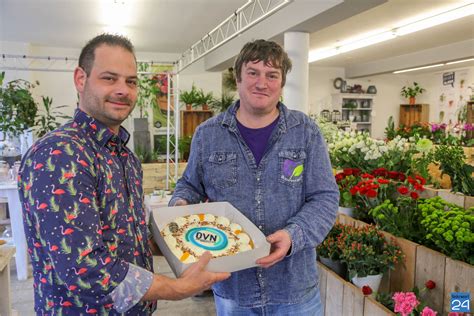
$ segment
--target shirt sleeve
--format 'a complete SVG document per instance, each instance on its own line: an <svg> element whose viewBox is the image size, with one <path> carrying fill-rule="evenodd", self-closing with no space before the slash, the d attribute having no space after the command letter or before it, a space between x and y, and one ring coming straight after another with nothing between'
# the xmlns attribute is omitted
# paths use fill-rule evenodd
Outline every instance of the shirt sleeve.
<svg viewBox="0 0 474 316"><path fill-rule="evenodd" d="M100 204L98 196L101 185L97 179L98 165L93 152L89 149L75 141L68 141L66 148L63 142L50 142L34 149L28 157L21 178L23 183L27 183L28 187L22 191L23 195L23 201L28 204L27 210L33 214L35 232L41 243L41 259L50 261L58 278L69 287L77 287L80 291L82 300L88 303L104 305L110 303L109 293L125 278L129 269L129 263L119 258L114 250L119 248L120 239L118 236L105 242L102 236Z"/></svg>
<svg viewBox="0 0 474 316"><path fill-rule="evenodd" d="M115 310L120 313L126 312L140 301L151 286L153 281L153 273L135 265L129 263L129 269L124 279L110 294L110 296L113 302Z"/></svg>
<svg viewBox="0 0 474 316"><path fill-rule="evenodd" d="M305 248L314 247L322 242L333 225L335 221L339 200L339 191L333 173L325 141L318 129L313 123L307 128L310 130L307 148L307 159L305 167L304 184L306 192L305 195L305 202L297 214L288 220L285 229L291 236L292 242L290 255Z"/></svg>

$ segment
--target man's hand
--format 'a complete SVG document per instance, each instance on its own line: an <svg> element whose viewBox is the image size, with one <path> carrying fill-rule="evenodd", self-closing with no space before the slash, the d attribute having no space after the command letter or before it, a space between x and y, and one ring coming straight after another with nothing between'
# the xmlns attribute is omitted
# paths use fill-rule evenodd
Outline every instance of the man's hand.
<svg viewBox="0 0 474 316"><path fill-rule="evenodd" d="M141 300L147 301L159 299L168 300L180 300L197 294L209 288L213 284L224 280L230 277L230 273L220 273L208 272L205 269L212 256L209 252L205 252L198 261L192 265L177 279L173 279L160 275L155 275L152 285Z"/></svg>
<svg viewBox="0 0 474 316"><path fill-rule="evenodd" d="M176 200L174 204L171 206L183 206L188 205L188 202L186 200L182 199L177 199L179 200Z"/></svg>
<svg viewBox="0 0 474 316"><path fill-rule="evenodd" d="M280 261L286 256L291 246L291 238L289 234L286 230L279 230L274 233L270 235L266 238L271 245L270 253L268 256L261 258L256 261L257 264L264 268L268 268Z"/></svg>

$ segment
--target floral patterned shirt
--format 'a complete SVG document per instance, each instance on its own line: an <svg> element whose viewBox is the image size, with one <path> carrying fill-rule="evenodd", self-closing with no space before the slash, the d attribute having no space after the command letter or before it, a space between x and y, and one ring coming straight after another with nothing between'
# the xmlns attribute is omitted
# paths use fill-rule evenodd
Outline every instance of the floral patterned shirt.
<svg viewBox="0 0 474 316"><path fill-rule="evenodd" d="M52 315L68 314L73 315L91 314L114 315L124 313L128 315L150 315L155 308L154 302L139 302L151 285L153 277L152 256L147 241L147 228L143 203L142 180L142 171L140 163L136 157L126 146L129 136L128 132L121 127L118 136L100 122L78 109L73 120L36 142L29 150L23 159L19 177L20 200L23 206L24 223L29 253L32 261L35 293L35 310L37 314Z"/></svg>

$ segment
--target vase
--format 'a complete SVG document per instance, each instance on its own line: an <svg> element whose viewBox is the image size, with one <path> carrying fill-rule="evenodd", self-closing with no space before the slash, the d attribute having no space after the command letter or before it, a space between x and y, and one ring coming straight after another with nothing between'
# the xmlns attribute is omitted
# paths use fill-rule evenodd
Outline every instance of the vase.
<svg viewBox="0 0 474 316"><path fill-rule="evenodd" d="M347 215L351 217L355 217L353 216L354 210L354 208L352 207L345 207L339 206L338 211L340 213Z"/></svg>
<svg viewBox="0 0 474 316"><path fill-rule="evenodd" d="M329 268L337 274L343 278L345 278L346 274L346 265L340 261L333 260L329 258L321 257L319 257L321 263L325 265L325 266Z"/></svg>
<svg viewBox="0 0 474 316"><path fill-rule="evenodd" d="M361 288L364 286L370 286L373 292L377 292L381 283L382 278L384 274L378 274L376 275L369 275L365 277L359 277L355 276L355 277L351 279L351 282L358 287Z"/></svg>

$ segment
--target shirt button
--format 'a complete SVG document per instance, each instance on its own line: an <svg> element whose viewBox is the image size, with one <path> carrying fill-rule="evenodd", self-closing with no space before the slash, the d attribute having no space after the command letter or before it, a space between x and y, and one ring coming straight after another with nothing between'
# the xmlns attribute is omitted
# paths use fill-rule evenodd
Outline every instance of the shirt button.
<svg viewBox="0 0 474 316"><path fill-rule="evenodd" d="M260 178L258 176L257 181L260 181Z"/></svg>
<svg viewBox="0 0 474 316"><path fill-rule="evenodd" d="M262 274L258 274L258 277L261 278L262 278Z"/></svg>
<svg viewBox="0 0 474 316"><path fill-rule="evenodd" d="M263 226L261 225L258 226L259 229L263 229Z"/></svg>
<svg viewBox="0 0 474 316"><path fill-rule="evenodd" d="M256 202L259 204L262 202L259 200Z"/></svg>

